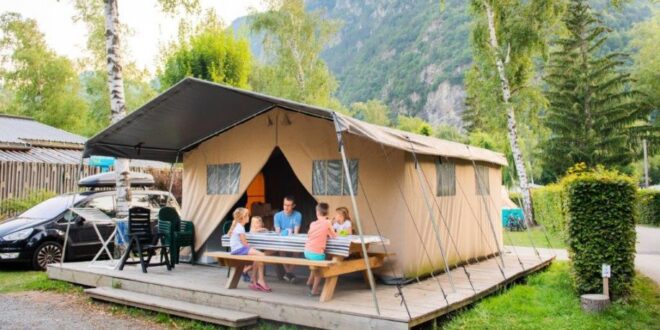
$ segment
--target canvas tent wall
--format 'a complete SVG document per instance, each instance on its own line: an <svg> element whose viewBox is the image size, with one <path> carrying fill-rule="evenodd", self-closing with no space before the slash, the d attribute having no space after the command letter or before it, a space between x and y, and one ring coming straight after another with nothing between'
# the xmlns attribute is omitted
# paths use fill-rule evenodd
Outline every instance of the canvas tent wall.
<svg viewBox="0 0 660 330"><path fill-rule="evenodd" d="M200 248L246 190L251 181L260 171L275 148L280 148L298 179L316 200L328 202L332 207L347 206L354 215L349 194L317 187L321 179L314 180L315 171L326 171L340 160L334 118L343 133L347 156L357 166L357 201L365 234L377 234L376 223L382 235L391 240L388 251L396 254L388 261L393 267L381 267L382 276L412 277L443 268L444 263L431 220L439 222L440 238L450 264L459 263L457 250L450 243L450 231L462 258L478 258L496 253L502 244L502 227L497 215L503 202L500 193L501 167L507 163L502 155L489 151L373 125L306 105L189 78L161 95L142 108L88 141L85 153L169 161L183 160L184 167L183 192L183 216L196 222L196 248ZM437 178L438 170L444 178L454 178L454 188L438 195ZM433 199L431 216L424 195ZM415 168L415 157L419 161L424 179ZM481 175L481 185L477 183L476 172ZM440 221L447 221L448 232ZM451 175L441 171L448 168Z"/></svg>
<svg viewBox="0 0 660 330"><path fill-rule="evenodd" d="M183 204L184 217L194 220L198 230L197 248L201 246L246 190L251 181L261 170L274 149L280 148L300 181L316 200L328 202L332 207L345 206L353 213L349 194L339 196L319 194L319 188L313 186L315 161L340 161L333 122L280 109L273 109L202 143L198 147L184 155ZM375 221L383 235L391 240L389 251L396 253L393 268L401 270L408 277L442 268L442 260L427 209L423 204L422 187L414 172L414 163L408 152L390 147L382 147L379 143L353 135L346 135L347 158L357 162L357 196L358 208L363 210L362 220L365 233L376 234ZM441 210L434 209L434 218L446 217L462 257L480 257L496 253L497 244L501 244L501 236L497 236L497 243L492 235L480 235L478 225L489 228L487 211L492 219L497 219L500 201L497 192L501 180L499 166L482 163L488 170L489 188L493 193L487 201L489 208L484 207L480 197L476 195L476 184L471 162L458 159L450 159L456 166L457 193L452 196L436 197ZM213 166L228 166L235 163L240 169L236 189L227 193L209 193L209 168ZM435 182L436 156L421 156L420 162L430 181ZM441 239L449 256L449 263L458 263L456 253L449 244L449 234L444 230ZM396 183L400 184L413 215L408 212ZM433 266L426 260L424 248L430 252ZM421 240L416 231L422 233ZM414 228L413 219L418 228Z"/></svg>

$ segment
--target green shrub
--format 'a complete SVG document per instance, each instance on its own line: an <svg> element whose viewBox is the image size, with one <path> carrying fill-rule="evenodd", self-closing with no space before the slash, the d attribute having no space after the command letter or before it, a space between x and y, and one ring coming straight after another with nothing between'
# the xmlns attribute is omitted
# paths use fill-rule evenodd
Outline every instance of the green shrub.
<svg viewBox="0 0 660 330"><path fill-rule="evenodd" d="M522 207L522 194L519 192L509 192L509 197L518 207Z"/></svg>
<svg viewBox="0 0 660 330"><path fill-rule="evenodd" d="M564 186L564 208L567 218L568 245L573 267L576 287L580 293L599 293L602 287L601 264L611 264L610 293L615 300L629 295L634 275L635 231L635 207L637 187L633 179L617 172L598 169L570 174L560 181Z"/></svg>
<svg viewBox="0 0 660 330"><path fill-rule="evenodd" d="M660 190L645 189L639 191L638 196L637 210L638 212L638 223L652 225L656 226L660 226Z"/></svg>
<svg viewBox="0 0 660 330"><path fill-rule="evenodd" d="M57 194L53 192L45 190L36 190L29 192L27 196L23 198L11 198L1 201L0 202L0 220L8 216L11 216L19 214L40 203L45 200L55 196Z"/></svg>
<svg viewBox="0 0 660 330"><path fill-rule="evenodd" d="M560 237L563 237L565 233L565 216L562 210L562 186L558 184L552 184L542 188L532 189L532 195L534 214L534 218L537 223L544 226L549 233L559 234Z"/></svg>

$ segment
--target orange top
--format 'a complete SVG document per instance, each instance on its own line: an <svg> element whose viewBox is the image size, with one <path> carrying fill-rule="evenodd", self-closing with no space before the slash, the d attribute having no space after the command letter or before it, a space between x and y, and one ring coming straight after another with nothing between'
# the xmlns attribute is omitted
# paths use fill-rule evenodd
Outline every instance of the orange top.
<svg viewBox="0 0 660 330"><path fill-rule="evenodd" d="M327 220L317 220L311 223L307 235L307 240L305 246L305 250L310 252L317 253L324 253L327 242L328 237L334 238L338 236L333 229L330 221L326 219Z"/></svg>

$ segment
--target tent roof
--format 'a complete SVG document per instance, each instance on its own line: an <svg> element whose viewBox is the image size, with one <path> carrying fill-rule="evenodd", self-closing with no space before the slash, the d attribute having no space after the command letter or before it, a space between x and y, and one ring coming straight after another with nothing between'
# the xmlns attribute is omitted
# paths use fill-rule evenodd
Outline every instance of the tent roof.
<svg viewBox="0 0 660 330"><path fill-rule="evenodd" d="M271 109L280 108L333 121L333 112L320 108L193 78L186 78L123 119L110 126L86 142L84 156L99 155L170 162L176 161L178 154L192 149L204 141ZM346 132L365 137L389 146L417 153L452 157L489 162L506 166L506 160L501 154L479 148L410 133L366 123L337 113L338 125Z"/></svg>

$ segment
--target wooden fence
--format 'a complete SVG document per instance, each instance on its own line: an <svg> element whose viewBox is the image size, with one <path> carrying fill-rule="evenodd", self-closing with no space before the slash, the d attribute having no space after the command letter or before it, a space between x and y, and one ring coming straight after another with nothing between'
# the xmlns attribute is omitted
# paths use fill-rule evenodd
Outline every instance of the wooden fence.
<svg viewBox="0 0 660 330"><path fill-rule="evenodd" d="M32 193L44 191L60 194L78 190L77 184L80 178L102 172L100 168L86 165L82 165L82 174L79 173L79 165L75 164L58 164L4 161L0 161L0 218L15 215L16 211L8 211L4 202L10 199L20 199L28 197ZM144 172L144 169L138 168L131 168L132 171Z"/></svg>

